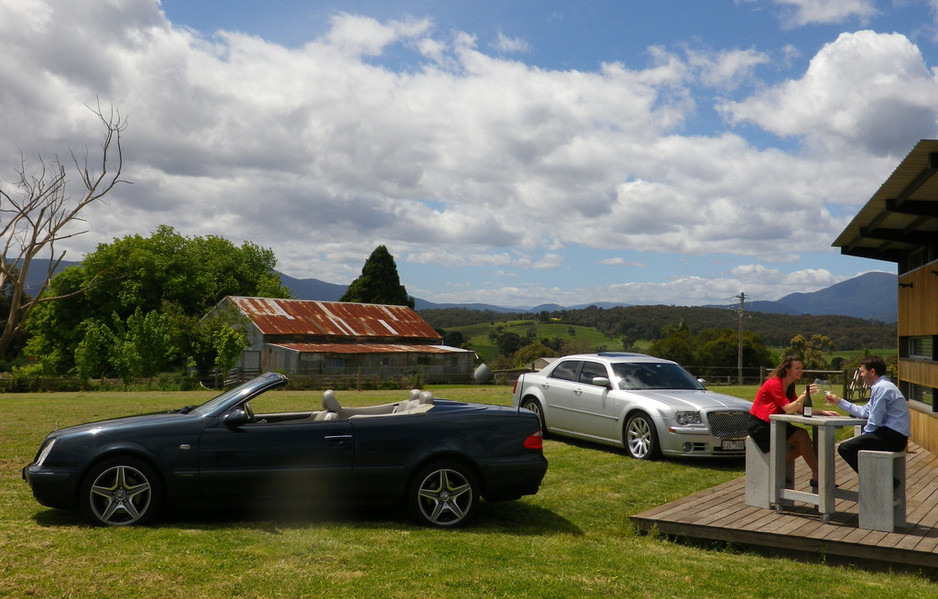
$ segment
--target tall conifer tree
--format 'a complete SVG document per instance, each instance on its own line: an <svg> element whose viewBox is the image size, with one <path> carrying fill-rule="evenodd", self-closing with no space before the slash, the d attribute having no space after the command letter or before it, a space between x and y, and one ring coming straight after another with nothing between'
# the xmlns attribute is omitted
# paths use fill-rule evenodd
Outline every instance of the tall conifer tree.
<svg viewBox="0 0 938 599"><path fill-rule="evenodd" d="M384 245L379 245L372 253L363 266L362 274L350 284L340 301L347 302L370 303L392 305L401 305L414 308L414 299L408 295L406 289L401 283L395 262L393 257Z"/></svg>

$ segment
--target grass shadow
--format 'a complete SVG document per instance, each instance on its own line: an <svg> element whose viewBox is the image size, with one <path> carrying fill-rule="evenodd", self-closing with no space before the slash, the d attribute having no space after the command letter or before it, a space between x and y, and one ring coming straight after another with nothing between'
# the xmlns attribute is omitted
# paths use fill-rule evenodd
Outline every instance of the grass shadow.
<svg viewBox="0 0 938 599"><path fill-rule="evenodd" d="M680 465L698 466L713 470L731 472L738 471L743 474L745 468L745 456L722 457L712 456L689 456L685 457L675 456L663 456L654 460L648 460L649 462L670 463ZM551 435L549 441L586 450L599 451L609 454L620 456L626 460L633 460L630 455L624 448L574 438L562 437ZM634 460L637 463L643 460Z"/></svg>
<svg viewBox="0 0 938 599"><path fill-rule="evenodd" d="M162 528L208 529L228 527L249 528L271 532L284 528L298 528L312 526L355 526L374 529L427 528L414 523L402 508L390 506L287 505L266 506L230 506L210 508L167 509L152 526ZM568 520L545 508L521 501L491 502L480 501L472 518L461 530L529 535L582 534L580 530ZM94 527L78 513L65 510L46 509L36 513L33 518L37 525L48 528L63 527Z"/></svg>

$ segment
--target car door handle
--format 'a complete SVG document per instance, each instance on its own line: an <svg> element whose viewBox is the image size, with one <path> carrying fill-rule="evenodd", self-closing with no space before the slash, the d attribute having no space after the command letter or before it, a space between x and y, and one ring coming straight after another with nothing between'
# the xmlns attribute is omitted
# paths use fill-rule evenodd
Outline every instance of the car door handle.
<svg viewBox="0 0 938 599"><path fill-rule="evenodd" d="M352 440L353 436L350 434L340 434L336 435L328 435L324 437L324 440L334 444L341 444L347 441Z"/></svg>

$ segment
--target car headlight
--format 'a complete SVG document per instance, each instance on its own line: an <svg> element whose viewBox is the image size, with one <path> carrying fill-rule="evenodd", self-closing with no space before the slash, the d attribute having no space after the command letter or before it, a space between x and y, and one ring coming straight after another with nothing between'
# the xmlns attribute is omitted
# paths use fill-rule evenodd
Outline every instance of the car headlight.
<svg viewBox="0 0 938 599"><path fill-rule="evenodd" d="M48 456L56 442L56 439L53 439L43 446L35 462L36 468L41 467L43 463Z"/></svg>
<svg viewBox="0 0 938 599"><path fill-rule="evenodd" d="M702 423L700 413L696 411L680 411L675 413L675 418L679 425L698 424Z"/></svg>

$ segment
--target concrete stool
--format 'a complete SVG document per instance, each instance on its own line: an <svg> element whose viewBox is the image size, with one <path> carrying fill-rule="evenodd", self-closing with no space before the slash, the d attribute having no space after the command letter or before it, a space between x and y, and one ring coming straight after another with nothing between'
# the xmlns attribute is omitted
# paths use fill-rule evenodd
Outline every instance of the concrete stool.
<svg viewBox="0 0 938 599"><path fill-rule="evenodd" d="M763 453L751 438L747 437L745 443L746 452L745 457L746 470L745 479L745 503L748 505L767 509L771 508L772 491L770 474L772 467L770 453ZM791 482L794 478L794 463L786 465L786 480Z"/></svg>
<svg viewBox="0 0 938 599"><path fill-rule="evenodd" d="M906 451L897 452L860 450L858 460L858 494L859 528L891 532L906 525Z"/></svg>

